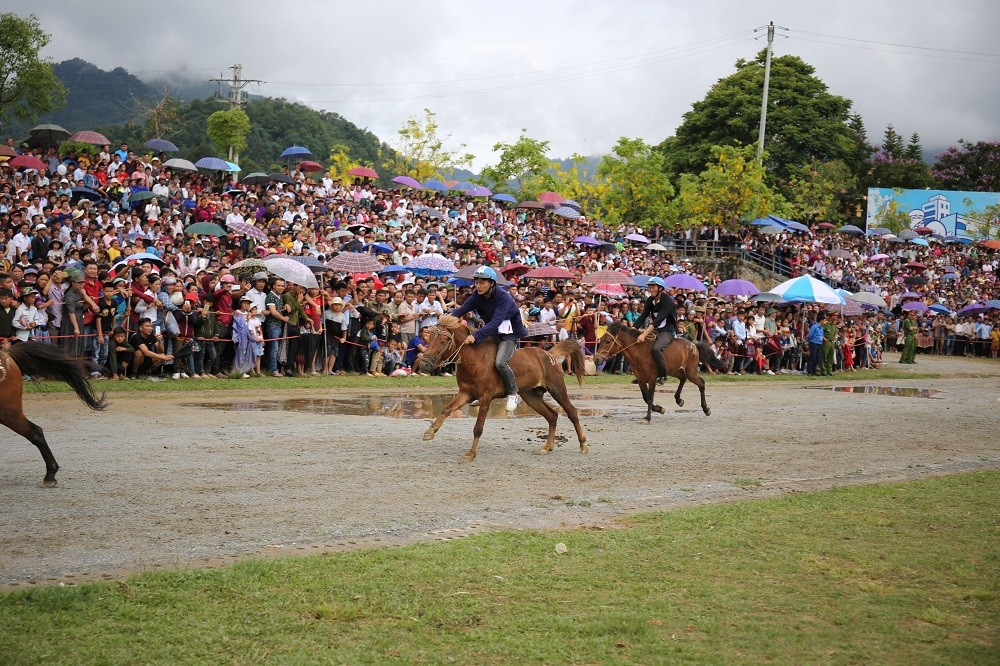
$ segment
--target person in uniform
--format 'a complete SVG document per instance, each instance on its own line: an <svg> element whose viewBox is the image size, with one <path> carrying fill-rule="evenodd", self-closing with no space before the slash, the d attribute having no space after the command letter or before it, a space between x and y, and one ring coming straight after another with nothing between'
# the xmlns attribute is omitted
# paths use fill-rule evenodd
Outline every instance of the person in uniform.
<svg viewBox="0 0 1000 666"><path fill-rule="evenodd" d="M837 324L837 313L832 313L823 325L823 341L821 351L821 375L829 376L833 375L835 344L838 331Z"/></svg>
<svg viewBox="0 0 1000 666"><path fill-rule="evenodd" d="M900 363L915 364L916 342L916 337L919 327L916 318L916 311L909 310L902 324L902 330L904 337L904 343L900 359Z"/></svg>
<svg viewBox="0 0 1000 666"><path fill-rule="evenodd" d="M641 329L645 328L638 338L638 342L642 342L655 332L656 336L652 350L653 355L658 367L660 379L665 379L668 374L663 352L677 333L676 304L673 298L667 291L664 281L658 277L652 277L647 284L647 289L651 295L646 299L642 313L636 324L636 328Z"/></svg>

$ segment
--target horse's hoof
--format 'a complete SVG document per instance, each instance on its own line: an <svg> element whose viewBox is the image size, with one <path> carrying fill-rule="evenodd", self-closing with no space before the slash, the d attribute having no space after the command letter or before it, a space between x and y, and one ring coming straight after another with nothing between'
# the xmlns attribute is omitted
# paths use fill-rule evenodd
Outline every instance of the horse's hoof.
<svg viewBox="0 0 1000 666"><path fill-rule="evenodd" d="M678 406L679 407L683 407L684 405L685 404L683 399L677 399L676 403Z"/></svg>
<svg viewBox="0 0 1000 666"><path fill-rule="evenodd" d="M545 446L538 448L538 452L541 456L542 455L548 454L552 452L552 449Z"/></svg>
<svg viewBox="0 0 1000 666"><path fill-rule="evenodd" d="M53 488L57 486L57 479L46 479L41 482L40 486L44 488Z"/></svg>
<svg viewBox="0 0 1000 666"><path fill-rule="evenodd" d="M704 410L704 412L706 416L710 416L711 414L711 409L706 407Z"/></svg>
<svg viewBox="0 0 1000 666"><path fill-rule="evenodd" d="M589 451L589 446L583 443L581 443L580 448L580 453L583 454L587 454Z"/></svg>
<svg viewBox="0 0 1000 666"><path fill-rule="evenodd" d="M664 407L658 405L653 407L655 412L660 414L664 414L665 412Z"/></svg>
<svg viewBox="0 0 1000 666"><path fill-rule="evenodd" d="M467 453L462 456L462 461L466 463L473 462L476 456L476 454Z"/></svg>
<svg viewBox="0 0 1000 666"><path fill-rule="evenodd" d="M430 441L434 439L436 433L433 432L429 430L423 434L422 439L424 441Z"/></svg>

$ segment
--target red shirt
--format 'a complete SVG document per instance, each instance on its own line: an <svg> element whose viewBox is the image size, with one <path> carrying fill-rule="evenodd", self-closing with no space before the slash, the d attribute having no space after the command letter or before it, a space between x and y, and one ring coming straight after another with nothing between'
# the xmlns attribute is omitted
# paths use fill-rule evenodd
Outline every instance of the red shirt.
<svg viewBox="0 0 1000 666"><path fill-rule="evenodd" d="M232 324L233 302L231 293L225 288L215 293L215 299L213 308L217 315L217 322L221 325L227 326Z"/></svg>

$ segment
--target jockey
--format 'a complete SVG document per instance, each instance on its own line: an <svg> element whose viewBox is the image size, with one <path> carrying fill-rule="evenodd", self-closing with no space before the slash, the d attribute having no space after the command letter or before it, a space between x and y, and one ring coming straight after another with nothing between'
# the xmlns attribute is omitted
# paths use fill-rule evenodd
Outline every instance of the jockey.
<svg viewBox="0 0 1000 666"><path fill-rule="evenodd" d="M475 311L485 324L465 339L464 344L472 345L483 342L492 337L499 337L499 342L495 365L503 380L507 398L506 409L509 413L515 411L520 400L514 374L508 363L518 344L518 340L527 334L515 301L506 290L496 288L497 274L493 268L480 266L473 275L475 290L462 306L449 312L458 318L471 311Z"/></svg>
<svg viewBox="0 0 1000 666"><path fill-rule="evenodd" d="M676 305L674 300L666 290L666 285L660 277L652 277L647 284L647 289L651 295L646 299L643 311L635 327L641 329L649 318L649 323L639 336L638 341L642 342L656 330L656 336L652 351L659 370L659 377L664 380L668 374L664 358L663 351L670 343L677 332L676 311Z"/></svg>

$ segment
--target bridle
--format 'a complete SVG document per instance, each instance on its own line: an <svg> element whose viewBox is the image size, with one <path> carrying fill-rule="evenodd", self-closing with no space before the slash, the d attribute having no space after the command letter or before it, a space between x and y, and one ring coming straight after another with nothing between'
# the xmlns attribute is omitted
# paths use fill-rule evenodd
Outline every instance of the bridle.
<svg viewBox="0 0 1000 666"><path fill-rule="evenodd" d="M619 350L612 353L608 353L608 358L615 355L624 353L630 347L640 343L640 341L638 338L633 342L627 345L622 345L619 338L620 331L613 334L613 343L618 345L621 348Z"/></svg>
<svg viewBox="0 0 1000 666"><path fill-rule="evenodd" d="M454 332L443 329L439 326L435 326L432 331L434 336L442 334L448 335L451 340L451 347L458 347L447 357L443 360L439 361L439 355L427 358L426 362L435 368L445 365L454 364L460 364L458 358L463 348L466 344L464 340L460 345L456 343Z"/></svg>

